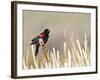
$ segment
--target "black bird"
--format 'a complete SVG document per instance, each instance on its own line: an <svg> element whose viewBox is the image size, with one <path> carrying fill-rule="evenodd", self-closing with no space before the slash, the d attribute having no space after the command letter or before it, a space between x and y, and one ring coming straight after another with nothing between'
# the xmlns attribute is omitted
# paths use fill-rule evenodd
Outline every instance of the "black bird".
<svg viewBox="0 0 100 80"><path fill-rule="evenodd" d="M32 40L31 45L36 45L35 56L37 56L39 49L40 46L45 46L46 42L47 43L49 36L50 30L49 29L45 29L44 31L37 36L31 40L31 42Z"/></svg>

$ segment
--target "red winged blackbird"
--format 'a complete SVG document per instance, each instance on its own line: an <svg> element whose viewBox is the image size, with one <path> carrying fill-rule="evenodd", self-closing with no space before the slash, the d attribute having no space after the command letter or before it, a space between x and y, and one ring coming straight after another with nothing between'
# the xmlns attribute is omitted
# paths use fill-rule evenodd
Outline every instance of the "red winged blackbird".
<svg viewBox="0 0 100 80"><path fill-rule="evenodd" d="M32 41L31 45L36 45L35 56L37 56L39 49L40 46L45 46L45 45L48 40L50 31L48 30L50 29L45 29L44 31L37 36L30 41Z"/></svg>

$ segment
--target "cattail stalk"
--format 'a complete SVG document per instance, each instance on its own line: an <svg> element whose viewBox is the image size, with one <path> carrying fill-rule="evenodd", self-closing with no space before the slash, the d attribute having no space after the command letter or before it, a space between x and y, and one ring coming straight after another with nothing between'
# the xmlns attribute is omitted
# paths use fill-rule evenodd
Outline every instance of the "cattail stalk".
<svg viewBox="0 0 100 80"><path fill-rule="evenodd" d="M28 69L28 63L29 51L27 49L26 58L26 66L27 64L26 68Z"/></svg>
<svg viewBox="0 0 100 80"><path fill-rule="evenodd" d="M34 64L36 69L37 67L38 69L38 65L35 58L35 52L34 47L35 46L31 45L32 53Z"/></svg>
<svg viewBox="0 0 100 80"><path fill-rule="evenodd" d="M40 56L43 58L40 58L36 56L35 57L35 52L33 44L31 47L32 52L31 55L32 53L33 62L32 62L33 64L30 64L31 69L36 68L58 68L62 67L65 68L70 67L68 68L73 67L78 67L89 66L90 64L90 52L89 48L87 44L88 44L87 36L85 33L84 47L82 48L80 43L79 40L77 40L75 41L73 37L73 33L72 32L71 43L72 44L71 48L67 48L67 45L66 40L64 41L63 46L63 52L65 53L61 53L59 50L55 50L57 49L53 47L52 50L53 51L49 51L47 47L43 49L43 53L42 51L43 56ZM28 49L26 55L23 59L23 69L28 69L29 67L29 51ZM66 32L64 32L64 36L66 39ZM77 45L74 44L78 43L77 44ZM62 55L61 57L59 56ZM61 60L62 59L64 60Z"/></svg>
<svg viewBox="0 0 100 80"><path fill-rule="evenodd" d="M60 66L60 62L59 57L60 59L59 52L57 49L57 68L61 67Z"/></svg>
<svg viewBox="0 0 100 80"><path fill-rule="evenodd" d="M69 49L68 50L68 67L71 67L71 53Z"/></svg>
<svg viewBox="0 0 100 80"><path fill-rule="evenodd" d="M77 40L77 43L80 54L81 65L84 65L83 60L84 62L82 50L80 44L79 40Z"/></svg>

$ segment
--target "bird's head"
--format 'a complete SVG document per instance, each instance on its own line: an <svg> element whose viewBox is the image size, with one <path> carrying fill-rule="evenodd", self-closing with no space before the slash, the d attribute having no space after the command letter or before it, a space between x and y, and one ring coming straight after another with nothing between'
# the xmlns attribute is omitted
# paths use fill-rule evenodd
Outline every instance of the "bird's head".
<svg viewBox="0 0 100 80"><path fill-rule="evenodd" d="M49 29L45 29L44 32L48 34L50 33L50 30Z"/></svg>

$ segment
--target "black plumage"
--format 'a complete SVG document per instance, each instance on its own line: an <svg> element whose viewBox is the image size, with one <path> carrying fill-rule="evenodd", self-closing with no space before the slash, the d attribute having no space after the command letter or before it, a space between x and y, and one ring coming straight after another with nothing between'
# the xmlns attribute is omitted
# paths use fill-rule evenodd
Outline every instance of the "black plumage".
<svg viewBox="0 0 100 80"><path fill-rule="evenodd" d="M35 55L36 56L37 56L39 49L40 46L45 46L45 45L47 42L49 37L49 33L50 33L49 29L45 29L44 31L37 36L31 40L31 42L32 40L31 45L35 45L36 46Z"/></svg>

